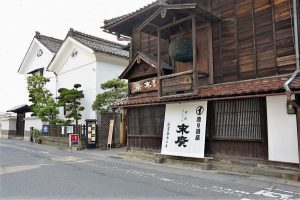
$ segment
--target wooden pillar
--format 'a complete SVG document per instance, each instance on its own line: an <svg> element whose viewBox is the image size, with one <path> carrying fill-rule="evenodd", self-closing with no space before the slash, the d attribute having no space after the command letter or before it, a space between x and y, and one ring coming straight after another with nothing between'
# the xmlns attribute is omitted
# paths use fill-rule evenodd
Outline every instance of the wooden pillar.
<svg viewBox="0 0 300 200"><path fill-rule="evenodd" d="M297 133L298 149L298 155L299 161L298 166L300 169L300 106L296 103L294 104L298 105L296 107L296 117L297 129Z"/></svg>
<svg viewBox="0 0 300 200"><path fill-rule="evenodd" d="M197 61L197 46L196 29L196 19L194 15L192 18L192 34L193 50L193 91L194 95L197 95L198 91L198 78Z"/></svg>
<svg viewBox="0 0 300 200"><path fill-rule="evenodd" d="M296 116L297 130L297 134L298 150L298 157L299 161L298 166L300 169L300 107L297 102L293 101L292 102L292 103L296 110Z"/></svg>
<svg viewBox="0 0 300 200"><path fill-rule="evenodd" d="M160 48L161 44L160 46L161 31L158 29L157 28L158 42L157 41L158 49L158 55L157 53L158 57L157 55L158 59L157 57L158 61L158 66L156 67L158 67L157 71L158 77L158 94L160 98L161 94L161 86L162 88L161 83L160 77L161 75L161 46Z"/></svg>
<svg viewBox="0 0 300 200"><path fill-rule="evenodd" d="M212 39L213 41L212 34L212 25L210 22L208 29L208 56L209 78L209 84L214 84L214 77L213 60L213 44Z"/></svg>

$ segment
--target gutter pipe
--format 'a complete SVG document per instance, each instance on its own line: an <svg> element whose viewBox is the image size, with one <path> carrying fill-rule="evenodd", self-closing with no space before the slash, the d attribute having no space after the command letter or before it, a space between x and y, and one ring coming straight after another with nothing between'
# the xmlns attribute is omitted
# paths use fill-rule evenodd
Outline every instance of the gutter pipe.
<svg viewBox="0 0 300 200"><path fill-rule="evenodd" d="M288 100L291 100L291 91L289 87L289 84L295 79L298 74L300 74L299 53L299 42L298 27L298 23L297 14L298 16L297 7L297 0L293 0L293 9L294 33L294 42L296 57L296 70L288 81L283 84L283 86L287 92Z"/></svg>

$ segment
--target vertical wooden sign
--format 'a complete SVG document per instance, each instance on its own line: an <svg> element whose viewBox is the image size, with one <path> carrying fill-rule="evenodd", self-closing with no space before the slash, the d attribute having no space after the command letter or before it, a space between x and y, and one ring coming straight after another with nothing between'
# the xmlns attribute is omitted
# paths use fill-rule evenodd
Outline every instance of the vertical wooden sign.
<svg viewBox="0 0 300 200"><path fill-rule="evenodd" d="M114 124L114 120L110 120L109 132L108 136L107 149L109 145L111 149L112 140L113 132Z"/></svg>

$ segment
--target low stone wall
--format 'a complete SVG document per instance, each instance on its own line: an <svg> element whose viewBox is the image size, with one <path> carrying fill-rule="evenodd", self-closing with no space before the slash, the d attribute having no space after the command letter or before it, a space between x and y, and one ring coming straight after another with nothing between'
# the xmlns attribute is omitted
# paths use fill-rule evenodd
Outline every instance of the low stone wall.
<svg viewBox="0 0 300 200"><path fill-rule="evenodd" d="M1 133L0 138L7 139L15 138L16 134L16 130L1 130Z"/></svg>
<svg viewBox="0 0 300 200"><path fill-rule="evenodd" d="M69 144L68 145L69 141L68 138L62 137L55 137L47 136L43 136L42 139L42 143L46 145L57 146L65 148L68 148Z"/></svg>
<svg viewBox="0 0 300 200"><path fill-rule="evenodd" d="M47 136L43 136L42 139L42 143L46 145L56 146L58 147L65 148L65 149L69 148L69 139L65 137L57 137ZM80 150L81 148L81 150L86 148L85 142L86 141L81 139L80 144L81 144L79 148Z"/></svg>
<svg viewBox="0 0 300 200"><path fill-rule="evenodd" d="M29 131L24 131L24 141L29 141L30 140L31 132Z"/></svg>

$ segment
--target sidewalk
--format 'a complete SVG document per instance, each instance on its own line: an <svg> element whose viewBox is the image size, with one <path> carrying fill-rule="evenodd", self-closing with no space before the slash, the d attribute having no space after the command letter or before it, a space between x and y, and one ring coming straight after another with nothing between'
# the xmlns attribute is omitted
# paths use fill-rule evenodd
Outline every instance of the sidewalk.
<svg viewBox="0 0 300 200"><path fill-rule="evenodd" d="M157 156L161 154L147 152L137 151L121 151L117 154L120 156L129 158L137 160L141 160L152 163L160 163L163 165L167 165L187 167L195 169L204 170L213 170L218 171L221 173L238 173L252 175L257 175L271 177L279 178L289 180L300 182L300 168L278 166L262 164L258 164L243 162L239 162L227 160L220 160L208 159L210 160L202 159L196 159L182 158L171 156L162 156L163 158L162 160L158 160Z"/></svg>

